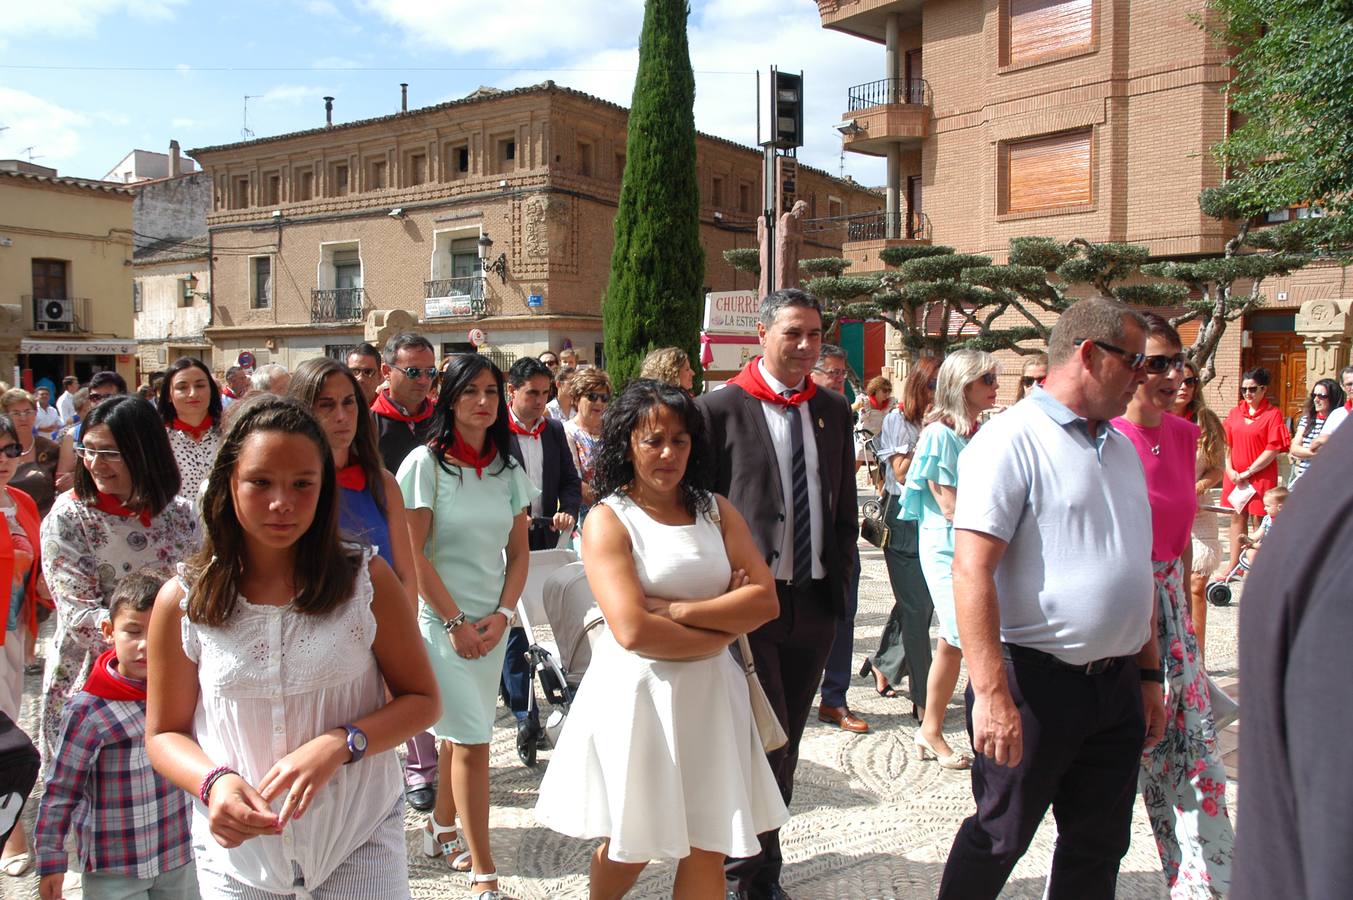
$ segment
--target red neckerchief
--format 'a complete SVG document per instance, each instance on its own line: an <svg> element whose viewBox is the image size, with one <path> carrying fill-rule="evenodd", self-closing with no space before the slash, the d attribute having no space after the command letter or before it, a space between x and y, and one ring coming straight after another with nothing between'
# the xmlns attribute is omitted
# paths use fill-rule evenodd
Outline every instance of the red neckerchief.
<svg viewBox="0 0 1353 900"><path fill-rule="evenodd" d="M1247 403L1242 400L1243 414L1244 418L1250 421L1254 421L1264 414L1267 409L1271 408L1271 404L1266 396L1260 403L1253 413L1249 412L1249 407Z"/></svg>
<svg viewBox="0 0 1353 900"><path fill-rule="evenodd" d="M116 653L113 648L105 651L97 658L83 687L84 691L103 699L117 701L146 701L146 687L144 682L137 682L113 671L112 666L116 661Z"/></svg>
<svg viewBox="0 0 1353 900"><path fill-rule="evenodd" d="M1345 401L1344 407L1347 412L1353 413L1353 397Z"/></svg>
<svg viewBox="0 0 1353 900"><path fill-rule="evenodd" d="M452 455L466 464L474 467L477 477L482 479L484 468L496 457L496 449L491 441L486 435L484 452L481 456L479 451L467 444L457 430L453 430L453 441L449 451Z"/></svg>
<svg viewBox="0 0 1353 900"><path fill-rule="evenodd" d="M877 411L885 410L887 408L887 404L877 402L872 395L866 395L872 408Z"/></svg>
<svg viewBox="0 0 1353 900"><path fill-rule="evenodd" d="M372 411L378 415L398 421L413 424L419 423L431 417L433 413L433 405L425 400L420 412L410 415L401 411L388 396L388 392L383 391L378 394L371 407Z"/></svg>
<svg viewBox="0 0 1353 900"><path fill-rule="evenodd" d="M100 511L124 518L137 516L144 527L149 527L151 523L151 515L146 509L139 512L129 507L112 495L99 491L93 506Z"/></svg>
<svg viewBox="0 0 1353 900"><path fill-rule="evenodd" d="M215 421L209 416L206 417L196 426L191 425L184 420L176 416L170 426L174 430L182 431L187 434L196 442L200 442L203 435L213 427Z"/></svg>
<svg viewBox="0 0 1353 900"><path fill-rule="evenodd" d="M337 482L340 487L359 492L365 490L367 480L365 471L360 463L354 463L347 466L337 469Z"/></svg>
<svg viewBox="0 0 1353 900"><path fill-rule="evenodd" d="M511 433L538 439L545 427L545 417L543 416L538 420L536 425L531 429L527 429L520 425L515 416L509 413L508 422Z"/></svg>
<svg viewBox="0 0 1353 900"><path fill-rule="evenodd" d="M227 386L221 386L220 390L223 395L233 400L239 397Z"/></svg>
<svg viewBox="0 0 1353 900"><path fill-rule="evenodd" d="M750 361L744 369L727 382L739 387L756 399L782 406L796 407L812 398L817 391L817 386L811 378L805 379L805 387L787 398L771 389L762 376L759 367L761 357L756 357Z"/></svg>

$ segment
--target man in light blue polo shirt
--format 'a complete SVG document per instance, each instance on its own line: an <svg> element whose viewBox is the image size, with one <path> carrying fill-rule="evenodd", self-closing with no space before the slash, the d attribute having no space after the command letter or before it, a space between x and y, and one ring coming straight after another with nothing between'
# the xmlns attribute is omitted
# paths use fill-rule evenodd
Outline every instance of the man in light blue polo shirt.
<svg viewBox="0 0 1353 900"><path fill-rule="evenodd" d="M1128 848L1140 753L1160 739L1164 721L1163 692L1153 614L1151 515L1142 467L1131 442L1109 425L1144 380L1145 329L1141 317L1116 301L1097 298L1078 302L1062 315L1049 338L1049 376L1029 398L983 426L960 457L955 526L954 590L958 623L970 680L966 695L970 736L976 756L971 773L976 813L963 822L951 848L939 894L946 900L996 898L1051 805L1058 824L1058 839L1048 883L1048 900L1112 900L1121 859Z"/></svg>

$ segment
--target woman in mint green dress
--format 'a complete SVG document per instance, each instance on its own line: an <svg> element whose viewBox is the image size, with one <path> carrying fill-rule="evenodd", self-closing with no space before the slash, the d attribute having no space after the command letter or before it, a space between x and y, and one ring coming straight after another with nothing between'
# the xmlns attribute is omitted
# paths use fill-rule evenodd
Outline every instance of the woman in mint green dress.
<svg viewBox="0 0 1353 900"><path fill-rule="evenodd" d="M508 451L510 438L501 371L489 360L477 354L461 354L445 368L428 446L411 451L397 472L414 547L419 596L418 622L438 680L443 713L433 730L439 741L438 761L440 789L424 835L424 853L430 857L444 857L451 868L471 872L471 890L484 900L498 900L497 877L489 845L489 750L499 681L506 649L505 637L526 579L529 559L527 510L537 491ZM457 813L463 830L456 831Z"/></svg>
<svg viewBox="0 0 1353 900"><path fill-rule="evenodd" d="M917 521L919 559L939 623L939 639L927 682L924 719L914 739L920 759L936 759L943 768L962 769L972 765L969 755L952 751L942 732L945 713L956 686L962 659L956 621L951 570L954 555L953 518L957 484L957 459L977 427L980 413L995 406L998 386L996 358L982 351L960 350L945 358L938 372L934 402L908 468L901 500L902 518Z"/></svg>

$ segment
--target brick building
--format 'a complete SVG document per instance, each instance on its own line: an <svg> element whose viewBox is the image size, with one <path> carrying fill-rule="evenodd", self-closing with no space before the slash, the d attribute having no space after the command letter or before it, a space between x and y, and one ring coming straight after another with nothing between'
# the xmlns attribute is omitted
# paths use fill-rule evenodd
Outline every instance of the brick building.
<svg viewBox="0 0 1353 900"><path fill-rule="evenodd" d="M511 91L481 89L464 99L378 118L192 151L214 186L210 217L212 312L207 331L218 368L233 361L242 348L287 366L319 354L342 354L392 309L412 315L442 352L466 348L470 328L486 331L489 349L507 357L573 344L587 361L596 358L602 338L600 303L607 281L626 142L627 109L548 82ZM706 286L715 291L756 288L751 276L737 273L721 259L723 250L755 246L755 218L760 209L760 151L707 135L696 138L701 199L701 239L706 251ZM800 167L796 195L808 202L812 216L847 215L881 208L880 195L808 167ZM812 237L803 255L837 255L841 242Z"/></svg>
<svg viewBox="0 0 1353 900"><path fill-rule="evenodd" d="M1220 182L1222 173L1210 149L1227 133L1227 56L1190 17L1211 18L1204 0L1149 0L1129 5L1098 0L816 0L823 26L883 45L872 80L855 86L843 97L841 130L846 150L887 157L887 229L846 244L844 252L859 272L879 269L879 248L919 238L1005 261L1012 236L1031 235L1143 244L1159 259L1219 255L1232 231L1199 211L1198 193ZM1222 342L1210 401L1224 411L1236 402L1241 367L1263 363L1275 372L1275 400L1293 412L1305 398L1308 341L1296 332L1295 318L1302 302L1353 296L1343 268L1318 264L1286 278L1266 281L1264 311L1232 325ZM1259 226L1300 213L1283 210L1265 217Z"/></svg>

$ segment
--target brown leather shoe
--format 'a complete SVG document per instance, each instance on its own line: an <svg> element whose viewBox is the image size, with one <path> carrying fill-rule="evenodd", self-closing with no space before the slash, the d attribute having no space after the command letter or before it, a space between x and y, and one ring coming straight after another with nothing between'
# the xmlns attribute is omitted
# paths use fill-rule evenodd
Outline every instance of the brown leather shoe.
<svg viewBox="0 0 1353 900"><path fill-rule="evenodd" d="M820 705L818 712L819 721L832 723L837 725L843 730L855 733L866 733L870 730L867 722L851 713L847 707L829 707Z"/></svg>

